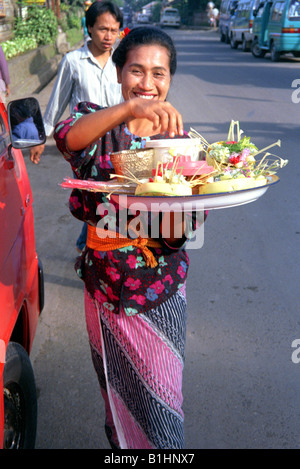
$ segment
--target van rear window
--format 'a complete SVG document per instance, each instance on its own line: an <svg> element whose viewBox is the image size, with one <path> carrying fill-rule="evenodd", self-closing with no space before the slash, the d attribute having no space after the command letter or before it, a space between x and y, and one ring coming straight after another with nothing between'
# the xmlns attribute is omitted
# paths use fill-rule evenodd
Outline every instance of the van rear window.
<svg viewBox="0 0 300 469"><path fill-rule="evenodd" d="M294 20L300 20L300 1L298 0L291 0L288 12L288 18Z"/></svg>
<svg viewBox="0 0 300 469"><path fill-rule="evenodd" d="M178 13L176 10L167 10L163 13L167 16L172 16L176 15L177 17Z"/></svg>
<svg viewBox="0 0 300 469"><path fill-rule="evenodd" d="M273 8L273 10L271 20L274 21L279 21L281 20L282 12L284 8L284 2L276 2Z"/></svg>

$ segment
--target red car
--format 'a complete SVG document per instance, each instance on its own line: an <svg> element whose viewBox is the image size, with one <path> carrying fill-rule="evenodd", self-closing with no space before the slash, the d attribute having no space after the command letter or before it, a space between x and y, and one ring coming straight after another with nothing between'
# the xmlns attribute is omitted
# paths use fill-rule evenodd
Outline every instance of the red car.
<svg viewBox="0 0 300 469"><path fill-rule="evenodd" d="M38 319L43 307L44 297L43 271L36 252L35 243L32 193L21 149L39 144L45 141L43 127L38 102L33 98L9 102L7 111L0 98L0 448L33 448L35 444L37 417L37 403L35 381L33 371L29 357L37 327ZM36 128L38 135L25 134L28 129L27 123Z"/></svg>

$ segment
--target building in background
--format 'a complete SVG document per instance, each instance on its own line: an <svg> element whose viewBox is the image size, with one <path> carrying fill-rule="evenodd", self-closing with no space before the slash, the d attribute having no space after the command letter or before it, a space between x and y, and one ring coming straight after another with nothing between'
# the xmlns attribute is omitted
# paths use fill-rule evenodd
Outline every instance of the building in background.
<svg viewBox="0 0 300 469"><path fill-rule="evenodd" d="M13 31L14 21L16 12L15 9L16 8L13 3L12 0L0 0L0 42L2 42L10 39L12 35Z"/></svg>

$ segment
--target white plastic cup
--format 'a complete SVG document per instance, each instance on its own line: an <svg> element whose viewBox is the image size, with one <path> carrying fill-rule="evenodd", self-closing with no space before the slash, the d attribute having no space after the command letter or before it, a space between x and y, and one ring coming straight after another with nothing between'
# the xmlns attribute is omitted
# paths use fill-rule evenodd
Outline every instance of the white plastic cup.
<svg viewBox="0 0 300 469"><path fill-rule="evenodd" d="M158 162L166 163L173 160L173 156L183 155L191 157L191 161L198 161L201 148L201 144L200 139L194 138L179 138L175 139L170 139L150 140L145 142L146 148L153 148L154 152L153 163L155 168Z"/></svg>

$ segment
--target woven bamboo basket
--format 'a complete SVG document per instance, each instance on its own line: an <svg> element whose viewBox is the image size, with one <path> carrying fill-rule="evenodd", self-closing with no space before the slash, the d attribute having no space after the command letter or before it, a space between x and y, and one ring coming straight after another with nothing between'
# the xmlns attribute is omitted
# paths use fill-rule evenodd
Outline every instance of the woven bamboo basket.
<svg viewBox="0 0 300 469"><path fill-rule="evenodd" d="M111 161L116 174L133 178L133 174L137 179L149 178L151 175L153 164L153 149L142 149L140 150L126 150L118 152L111 153L110 156ZM120 181L124 181L125 182L123 178L116 178Z"/></svg>

